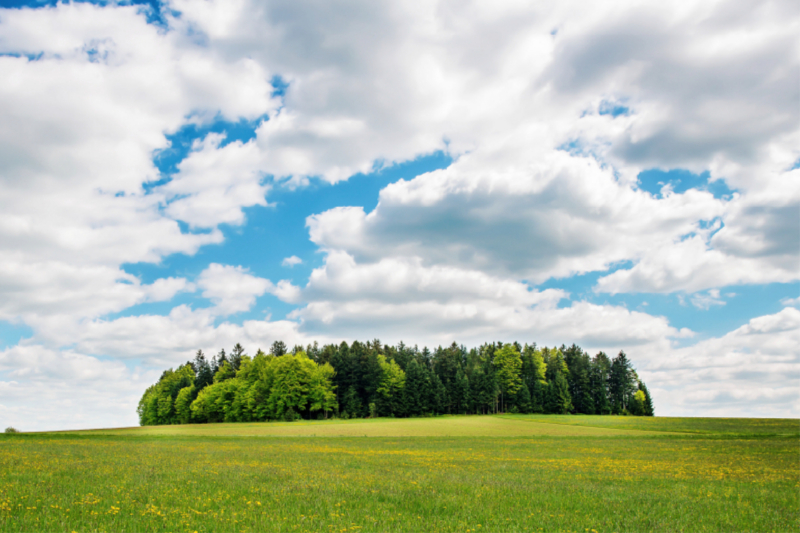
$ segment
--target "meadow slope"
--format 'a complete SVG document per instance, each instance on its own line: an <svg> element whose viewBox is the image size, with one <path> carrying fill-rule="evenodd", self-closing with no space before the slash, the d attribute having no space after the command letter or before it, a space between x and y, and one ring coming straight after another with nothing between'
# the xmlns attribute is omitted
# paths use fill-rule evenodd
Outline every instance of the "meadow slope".
<svg viewBox="0 0 800 533"><path fill-rule="evenodd" d="M495 416L418 419L189 426L10 435L0 438L0 531L652 531L790 531L800 529L800 445L800 421L774 421L695 419L630 419L606 417L537 417Z"/></svg>
<svg viewBox="0 0 800 533"><path fill-rule="evenodd" d="M337 437L506 437L543 436L624 436L663 435L664 431L632 427L607 427L578 424L553 423L550 416L444 416L428 418L390 419L386 418L318 421L194 424L93 430L79 432L93 434L139 436L147 435L198 436L304 436ZM596 417L583 416L587 422Z"/></svg>

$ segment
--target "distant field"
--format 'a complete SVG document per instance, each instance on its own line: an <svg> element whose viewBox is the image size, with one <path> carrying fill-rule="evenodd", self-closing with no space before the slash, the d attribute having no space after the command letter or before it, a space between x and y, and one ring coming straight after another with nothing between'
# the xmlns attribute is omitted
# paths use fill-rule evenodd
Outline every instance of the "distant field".
<svg viewBox="0 0 800 533"><path fill-rule="evenodd" d="M507 418L573 426L628 430L643 430L648 431L727 435L778 435L800 437L800 419L754 419L732 418L677 418L655 417L563 415L502 415Z"/></svg>
<svg viewBox="0 0 800 533"><path fill-rule="evenodd" d="M644 431L640 428L597 427L577 424L550 423L550 417L460 416L444 416L432 418L397 419L369 419L314 421L184 425L138 427L132 428L95 430L80 433L113 435L232 436L307 436L330 437L511 437L536 436L589 436L656 435L663 434L663 430ZM580 417L586 419L599 417Z"/></svg>
<svg viewBox="0 0 800 533"><path fill-rule="evenodd" d="M493 416L418 419L183 426L1 436L0 441L0 531L518 531L800 531L800 434L797 420L639 419L616 417Z"/></svg>

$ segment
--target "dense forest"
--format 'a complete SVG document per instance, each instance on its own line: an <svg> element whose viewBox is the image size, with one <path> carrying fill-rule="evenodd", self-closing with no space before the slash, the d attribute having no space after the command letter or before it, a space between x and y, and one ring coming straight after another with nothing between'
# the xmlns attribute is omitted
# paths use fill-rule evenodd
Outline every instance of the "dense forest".
<svg viewBox="0 0 800 533"><path fill-rule="evenodd" d="M146 390L137 407L141 425L307 419L335 417L407 417L443 414L536 413L626 414L652 417L654 410L648 389L638 376L624 352L611 359L603 351L592 357L576 345L550 348L518 343L493 343L470 349L455 344L432 351L402 344L392 347L375 340L367 343L296 346L290 352L282 341L275 341L268 355L260 350L251 358L238 342L229 354L222 350L209 360L200 349L194 359L174 370L165 371L157 383Z"/></svg>

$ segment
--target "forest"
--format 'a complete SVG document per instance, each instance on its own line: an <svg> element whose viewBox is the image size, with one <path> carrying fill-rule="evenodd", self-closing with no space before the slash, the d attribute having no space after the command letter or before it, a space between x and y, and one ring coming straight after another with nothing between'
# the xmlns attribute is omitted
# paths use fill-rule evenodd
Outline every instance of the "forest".
<svg viewBox="0 0 800 533"><path fill-rule="evenodd" d="M603 351L592 357L577 345L548 348L525 344L496 342L469 349L456 343L432 351L400 344L396 346L382 345L378 339L364 343L295 346L290 352L282 341L275 341L267 354L260 349L251 358L238 342L228 354L224 349L210 359L199 349L195 358L177 368L164 371L158 382L144 392L137 409L141 426L194 423L341 418L430 416L444 414L487 414L491 413L618 414L653 417L654 409L650 393L623 351L611 360Z"/></svg>

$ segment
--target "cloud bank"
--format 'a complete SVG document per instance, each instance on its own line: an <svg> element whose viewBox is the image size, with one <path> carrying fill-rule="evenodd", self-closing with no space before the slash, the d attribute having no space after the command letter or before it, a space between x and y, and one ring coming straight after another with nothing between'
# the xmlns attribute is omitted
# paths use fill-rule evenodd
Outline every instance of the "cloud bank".
<svg viewBox="0 0 800 533"><path fill-rule="evenodd" d="M662 414L798 415L796 290L765 316L750 316L730 332L714 335L673 325L670 318L612 303L600 303L540 284L596 273L591 293L604 297L637 294L680 295L705 312L722 310L728 286L782 284L795 289L800 273L800 91L797 86L799 9L795 2L555 2L533 5L523 2L284 2L172 0L165 5L163 26L151 24L137 6L63 4L43 9L0 9L0 321L30 327L31 337L9 343L0 354L0 414L44 428L64 418L33 398L46 388L48 401L75 396L73 426L132 424L135 402L157 368L183 362L197 349L242 343L251 351L281 337L287 344L378 336L386 342L465 343L515 339L549 344L574 341L591 350L628 350L642 369ZM454 159L448 168L407 176L382 188L376 208L345 204L307 214L308 237L321 254L321 262L305 265L297 254L274 259L306 279L259 275L261 264L203 259L201 251L230 244L225 232L248 227L253 209L276 209L271 192L339 182L438 152ZM648 188L639 175L647 169L683 169L705 177L702 186ZM194 269L175 269L145 281L126 265L158 265L177 255L197 260ZM169 171L158 165L159 157L174 152L177 137L192 128L201 132ZM285 318L270 318L260 302L270 297L291 307ZM253 134L241 139L213 129L214 124L244 124ZM103 396L112 407L89 409Z"/></svg>

